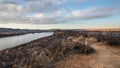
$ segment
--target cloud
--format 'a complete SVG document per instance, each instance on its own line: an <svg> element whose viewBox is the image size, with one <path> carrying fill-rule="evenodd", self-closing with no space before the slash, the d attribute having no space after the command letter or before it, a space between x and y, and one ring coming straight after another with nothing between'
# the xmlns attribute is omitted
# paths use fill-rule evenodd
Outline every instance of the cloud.
<svg viewBox="0 0 120 68"><path fill-rule="evenodd" d="M44 14L42 13L38 13L40 14L36 14L32 17L39 18L43 18L44 16Z"/></svg>
<svg viewBox="0 0 120 68"><path fill-rule="evenodd" d="M29 19L29 23L30 22L34 24L52 24L65 23L65 21L68 21L62 16L53 14L48 14L40 13L33 15L25 17Z"/></svg>
<svg viewBox="0 0 120 68"><path fill-rule="evenodd" d="M0 3L5 4L18 4L19 2L19 0L0 0Z"/></svg>
<svg viewBox="0 0 120 68"><path fill-rule="evenodd" d="M40 0L23 0L26 1L42 1Z"/></svg>
<svg viewBox="0 0 120 68"><path fill-rule="evenodd" d="M23 7L19 5L9 4L0 4L0 11L7 12L22 12L23 8Z"/></svg>
<svg viewBox="0 0 120 68"><path fill-rule="evenodd" d="M73 9L66 7L72 4L70 3L77 5L75 4L80 5L80 3L83 3L87 1L88 0L0 0L0 24L1 22L10 23L24 23L41 24L53 24L64 23L68 23L69 21L80 20L86 20L91 19L102 18L114 15L118 13L120 13L120 8L88 8L83 10L77 9L77 10L73 8ZM76 7L75 5L74 7Z"/></svg>
<svg viewBox="0 0 120 68"><path fill-rule="evenodd" d="M68 6L62 6L69 3L73 4L71 3L77 4L85 2L87 0L24 0L27 1L25 8L28 12L45 12L45 11L49 12L47 11L52 12L58 10L64 7L64 8Z"/></svg>
<svg viewBox="0 0 120 68"><path fill-rule="evenodd" d="M102 18L114 15L115 14L120 13L120 8L89 8L85 10L76 10L72 11L72 18L83 20L89 19Z"/></svg>
<svg viewBox="0 0 120 68"><path fill-rule="evenodd" d="M25 9L29 12L40 12L45 11L48 10L46 11L54 10L56 8L52 9L54 7L52 2L49 0L42 0L40 1L35 1L26 3Z"/></svg>
<svg viewBox="0 0 120 68"><path fill-rule="evenodd" d="M0 22L4 22L8 23L12 22L11 23L15 22L19 22L16 20L22 20L24 16L24 12L25 14L23 7L24 6L12 4L0 4Z"/></svg>

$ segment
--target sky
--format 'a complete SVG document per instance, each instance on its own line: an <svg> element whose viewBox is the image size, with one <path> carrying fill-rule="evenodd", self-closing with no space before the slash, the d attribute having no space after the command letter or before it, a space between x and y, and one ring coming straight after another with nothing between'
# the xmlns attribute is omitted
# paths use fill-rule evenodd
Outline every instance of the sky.
<svg viewBox="0 0 120 68"><path fill-rule="evenodd" d="M120 0L0 0L0 27L3 28L11 28L28 29L84 29L101 28L120 28Z"/></svg>

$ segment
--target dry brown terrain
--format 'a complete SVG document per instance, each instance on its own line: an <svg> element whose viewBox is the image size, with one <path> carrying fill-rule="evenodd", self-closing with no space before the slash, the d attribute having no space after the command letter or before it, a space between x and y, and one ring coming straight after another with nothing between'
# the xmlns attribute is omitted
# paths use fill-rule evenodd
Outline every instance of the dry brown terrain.
<svg viewBox="0 0 120 68"><path fill-rule="evenodd" d="M55 32L55 34L51 36L35 40L29 43L24 44L20 46L15 47L1 51L0 52L0 67L3 68L120 68L120 36L119 32L87 32L67 31L63 31L59 32Z"/></svg>
<svg viewBox="0 0 120 68"><path fill-rule="evenodd" d="M120 68L120 48L115 47L111 47L107 45L102 43L95 42L91 45L92 47L93 48L94 48L96 52L92 54L88 55L77 55L79 54L70 57L57 63L58 68Z"/></svg>
<svg viewBox="0 0 120 68"><path fill-rule="evenodd" d="M91 29L87 29L85 30L94 31L120 31L120 28L92 28L94 29L89 28Z"/></svg>

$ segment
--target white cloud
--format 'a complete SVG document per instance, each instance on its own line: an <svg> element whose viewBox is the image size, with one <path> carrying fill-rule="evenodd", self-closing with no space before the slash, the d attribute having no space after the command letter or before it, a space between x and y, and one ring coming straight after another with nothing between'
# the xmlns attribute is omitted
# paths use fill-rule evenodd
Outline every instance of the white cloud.
<svg viewBox="0 0 120 68"><path fill-rule="evenodd" d="M5 22L15 22L13 21L18 22L16 20L22 19L23 15L24 17L23 7L21 5L9 4L0 4L0 21Z"/></svg>
<svg viewBox="0 0 120 68"><path fill-rule="evenodd" d="M22 12L23 8L23 7L19 5L9 4L0 4L0 11L9 12Z"/></svg>
<svg viewBox="0 0 120 68"><path fill-rule="evenodd" d="M85 19L90 19L101 18L114 15L115 14L120 13L120 8L89 8L85 10L76 10L72 11L72 17L78 19L82 19L80 20Z"/></svg>
<svg viewBox="0 0 120 68"><path fill-rule="evenodd" d="M38 13L40 14L36 14L32 17L39 18L43 18L45 15L42 13Z"/></svg>
<svg viewBox="0 0 120 68"><path fill-rule="evenodd" d="M68 10L72 8L67 8L66 5L68 5L68 3L70 3L69 6L71 3L75 4L79 4L84 2L88 0L0 0L0 21L9 23L9 22L14 23L28 23L45 24L52 24L63 23L68 22L72 20L83 20L90 19L101 18L111 16L120 12L120 8L90 8L82 10L78 9L76 10L72 9L70 12L70 10Z"/></svg>
<svg viewBox="0 0 120 68"><path fill-rule="evenodd" d="M26 17L27 18L30 20L26 23L31 22L29 23L40 24L53 24L64 23L66 19L65 18L58 15L51 14L47 14L40 13Z"/></svg>
<svg viewBox="0 0 120 68"><path fill-rule="evenodd" d="M19 0L0 0L0 3L5 4L18 4L19 2Z"/></svg>
<svg viewBox="0 0 120 68"><path fill-rule="evenodd" d="M50 8L53 7L53 3L49 0L43 0L39 1L35 1L26 3L25 9L29 12L39 12L48 10L52 9Z"/></svg>

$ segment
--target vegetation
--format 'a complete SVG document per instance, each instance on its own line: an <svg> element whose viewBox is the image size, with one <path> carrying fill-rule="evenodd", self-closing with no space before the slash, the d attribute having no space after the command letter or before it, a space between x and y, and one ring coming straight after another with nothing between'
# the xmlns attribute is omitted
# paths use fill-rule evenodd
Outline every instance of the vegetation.
<svg viewBox="0 0 120 68"><path fill-rule="evenodd" d="M19 46L9 49L5 50L0 52L0 61L1 61L0 63L2 68L9 68L7 67L18 68L20 67L25 68L35 68L33 67L39 68L43 68L48 67L61 60L64 58L66 58L70 56L70 55L79 54L86 54L84 55L90 54L94 52L94 49L91 47L87 45L79 43L80 42L72 42L72 41L68 39L68 37L72 37L71 36L75 38L75 35L65 32L61 34L57 34L52 36L39 39L23 45Z"/></svg>
<svg viewBox="0 0 120 68"><path fill-rule="evenodd" d="M96 38L98 42L102 42L107 44L111 46L119 46L120 44L120 32L118 31L116 32L112 31L114 32L108 31L88 31L84 32L79 32L82 36L87 37L95 37Z"/></svg>
<svg viewBox="0 0 120 68"><path fill-rule="evenodd" d="M72 56L77 55L87 55L91 54L95 52L95 50L92 46L93 42L96 42L96 40L100 42L103 42L109 44L107 45L112 45L117 46L115 45L120 45L120 33L118 32L110 33L112 32L97 32L81 31L83 32L77 31L56 31L54 35L47 37L42 38L37 40L35 40L29 43L23 44L23 45L1 51L0 52L0 68L32 68L53 68L55 67L57 62L58 62L65 59L65 58L69 58L72 54Z"/></svg>

